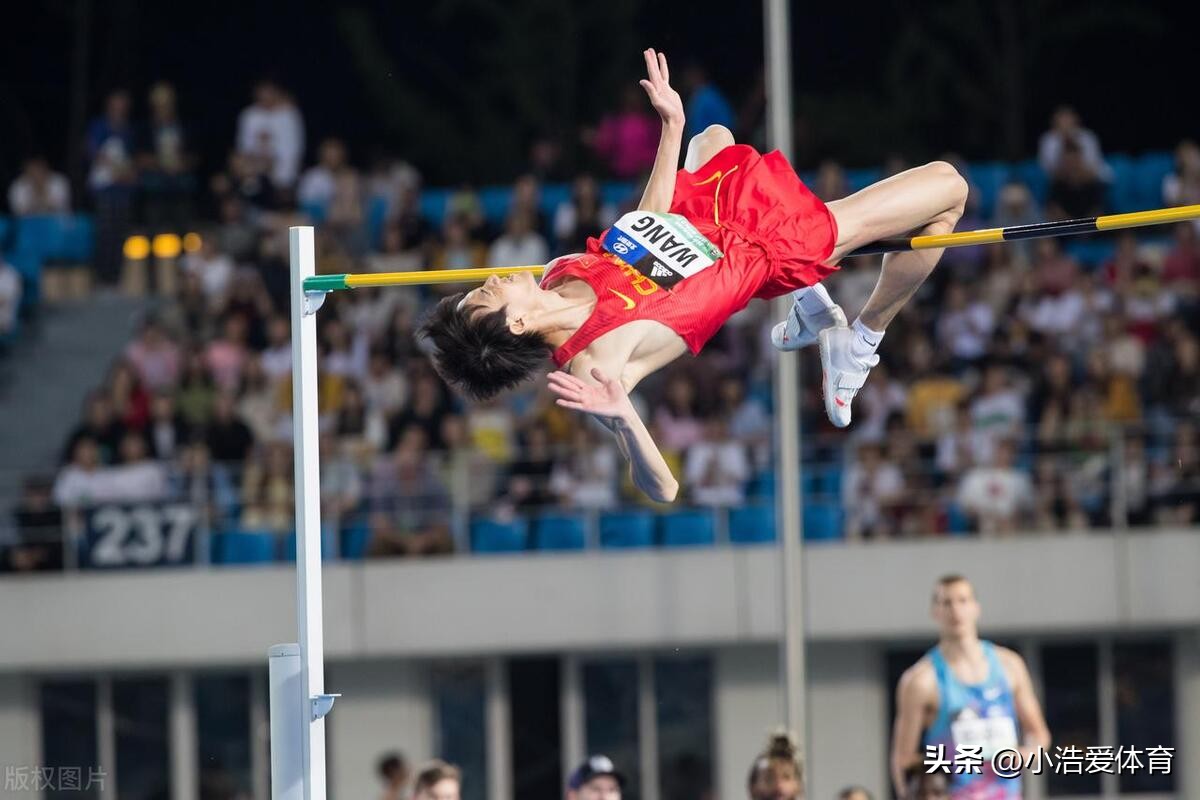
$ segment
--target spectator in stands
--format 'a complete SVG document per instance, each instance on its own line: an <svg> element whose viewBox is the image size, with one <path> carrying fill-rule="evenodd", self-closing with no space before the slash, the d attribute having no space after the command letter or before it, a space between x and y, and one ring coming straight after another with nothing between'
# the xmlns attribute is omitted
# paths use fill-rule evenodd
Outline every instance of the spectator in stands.
<svg viewBox="0 0 1200 800"><path fill-rule="evenodd" d="M8 336L16 329L23 292L23 283L19 272L0 255L0 338Z"/></svg>
<svg viewBox="0 0 1200 800"><path fill-rule="evenodd" d="M596 237L617 219L616 208L601 201L599 185L593 176L585 174L577 177L573 183L571 198L558 205L554 218L555 250L557 254L584 252L588 237Z"/></svg>
<svg viewBox="0 0 1200 800"><path fill-rule="evenodd" d="M234 515L239 505L239 494L230 468L226 465L213 462L207 446L202 440L194 440L184 448L170 477L171 485L170 496L177 500L190 503L211 526L218 527L235 522Z"/></svg>
<svg viewBox="0 0 1200 800"><path fill-rule="evenodd" d="M267 344L261 355L262 368L270 380L277 381L290 377L292 362L290 331L290 323L287 317L274 313L267 322Z"/></svg>
<svg viewBox="0 0 1200 800"><path fill-rule="evenodd" d="M304 124L300 113L290 96L272 79L261 79L255 87L253 103L242 111L238 119L237 148L239 153L262 159L269 164L268 173L274 185L289 190L296 182L304 152Z"/></svg>
<svg viewBox="0 0 1200 800"><path fill-rule="evenodd" d="M957 372L974 365L986 355L995 329L995 319L991 307L977 296L970 285L955 281L948 286L937 321L937 335L939 347L943 352L947 352L953 357L953 370Z"/></svg>
<svg viewBox="0 0 1200 800"><path fill-rule="evenodd" d="M705 68L699 61L693 61L685 67L681 86L686 99L686 137L690 138L713 125L719 125L732 129L736 123L734 112L726 97L716 85L710 81Z"/></svg>
<svg viewBox="0 0 1200 800"><path fill-rule="evenodd" d="M592 755L575 769L568 777L566 795L567 800L620 800L626 781L626 777L617 770L611 759L603 755Z"/></svg>
<svg viewBox="0 0 1200 800"><path fill-rule="evenodd" d="M1152 511L1150 491L1151 485L1151 473L1144 433L1136 429L1126 431L1124 436L1120 462L1116 466L1116 479L1119 483L1122 500L1120 508L1126 514L1122 520L1119 516L1109 520L1109 524L1115 527L1126 525L1141 527L1152 523ZM1119 509L1114 509L1114 513L1119 513Z"/></svg>
<svg viewBox="0 0 1200 800"><path fill-rule="evenodd" d="M332 530L340 530L351 517L359 510L363 500L364 490L361 472L354 458L355 451L332 433L321 435L319 444L320 460L321 519L330 525Z"/></svg>
<svg viewBox="0 0 1200 800"><path fill-rule="evenodd" d="M873 379L862 391L859 403L862 410L854 432L854 438L877 441L883 438L888 421L893 415L904 411L907 401L906 387L894 378L889 368L882 361L873 372Z"/></svg>
<svg viewBox="0 0 1200 800"><path fill-rule="evenodd" d="M185 357L185 369L176 397L177 405L187 424L195 428L203 428L207 426L212 416L217 394L217 388L208 369L203 352L199 350L194 350Z"/></svg>
<svg viewBox="0 0 1200 800"><path fill-rule="evenodd" d="M1179 419L1200 418L1200 339L1185 330L1175 335L1170 345L1171 354L1163 372L1156 376L1156 398L1159 404L1168 411L1171 416Z"/></svg>
<svg viewBox="0 0 1200 800"><path fill-rule="evenodd" d="M461 784L462 780L460 769L456 766L440 760L435 760L426 764L419 770L414 785L412 800L460 800Z"/></svg>
<svg viewBox="0 0 1200 800"><path fill-rule="evenodd" d="M622 91L619 107L602 118L597 128L583 130L583 139L614 177L623 180L635 179L652 167L657 151L660 128L659 118L647 111L644 95L636 88L629 86Z"/></svg>
<svg viewBox="0 0 1200 800"><path fill-rule="evenodd" d="M0 555L0 571L24 572L35 571L57 571L63 568L63 520L62 511L54 505L52 496L53 482L43 477L29 477L24 483L21 500L13 512L13 522L16 536L15 540L6 546Z"/></svg>
<svg viewBox="0 0 1200 800"><path fill-rule="evenodd" d="M471 443L464 418L460 415L452 414L443 418L441 428L441 439L444 447L432 454L438 465L438 472L446 486L451 489L451 495L459 503L473 509L485 507L496 497L499 473L499 466Z"/></svg>
<svg viewBox="0 0 1200 800"><path fill-rule="evenodd" d="M598 438L593 424L581 424L572 428L572 439L566 457L556 460L550 482L550 487L560 503L565 506L582 509L610 509L617 505L617 485L619 478L619 457L609 438Z"/></svg>
<svg viewBox="0 0 1200 800"><path fill-rule="evenodd" d="M659 405L655 410L653 419L657 433L656 442L664 449L681 453L700 440L704 434L704 427L699 412L699 405L693 380L684 372L676 372L668 380Z"/></svg>
<svg viewBox="0 0 1200 800"><path fill-rule="evenodd" d="M20 174L10 186L8 194L9 209L14 216L63 215L70 213L71 209L70 185L65 176L60 173L53 171L45 158L37 156L26 161Z"/></svg>
<svg viewBox="0 0 1200 800"><path fill-rule="evenodd" d="M185 253L182 259L181 266L186 274L194 275L199 279L204 295L210 306L215 306L227 293L231 285L235 269L234 260L228 253L220 250L218 237L206 236L201 241L200 247L196 252Z"/></svg>
<svg viewBox="0 0 1200 800"><path fill-rule="evenodd" d="M814 188L814 193L824 201L828 203L846 197L851 193L843 168L837 162L830 160L825 160L818 166Z"/></svg>
<svg viewBox="0 0 1200 800"><path fill-rule="evenodd" d="M1085 312L1084 298L1079 290L1079 270L1077 262L1063 252L1055 239L1040 239L1035 246L1035 260L1028 281L1027 292L1020 302L1018 312L1022 319L1035 331L1053 339L1063 338L1069 343L1073 342L1071 335L1079 325Z"/></svg>
<svg viewBox="0 0 1200 800"><path fill-rule="evenodd" d="M363 253L367 243L363 237L363 225L365 216L363 183L357 170L349 163L345 145L341 139L332 138L324 140L320 147L318 164L305 171L298 187L299 202L304 210L313 212L318 220L323 221L323 230L334 238L343 251L357 256Z"/></svg>
<svg viewBox="0 0 1200 800"><path fill-rule="evenodd" d="M1164 260L1162 278L1165 285L1189 308L1195 308L1195 302L1200 295L1200 236L1193 225L1182 223L1174 226L1174 245Z"/></svg>
<svg viewBox="0 0 1200 800"><path fill-rule="evenodd" d="M745 446L730 435L728 419L722 415L713 415L703 423L703 438L690 446L686 454L684 472L686 485L690 488L692 502L702 506L737 506L745 501L745 485L751 477L751 469Z"/></svg>
<svg viewBox="0 0 1200 800"><path fill-rule="evenodd" d="M469 236L473 239L483 238L487 227L487 221L485 216L481 198L475 188L470 183L464 183L451 193L447 199L445 214L445 218L459 218L467 227Z"/></svg>
<svg viewBox="0 0 1200 800"><path fill-rule="evenodd" d="M837 800L875 800L868 790L860 786L850 786L841 790L837 796Z"/></svg>
<svg viewBox="0 0 1200 800"><path fill-rule="evenodd" d="M878 442L865 441L858 445L856 459L845 472L842 485L842 500L846 515L846 537L851 540L890 537L896 530L893 509L904 500L905 484L904 476L897 465L884 459L884 450Z"/></svg>
<svg viewBox="0 0 1200 800"><path fill-rule="evenodd" d="M185 129L178 115L175 90L170 83L160 81L152 86L148 95L150 117L139 157L141 185L143 193L146 222L156 228L167 226L177 230L191 221L191 195L194 190L193 159L187 148L188 143Z"/></svg>
<svg viewBox="0 0 1200 800"><path fill-rule="evenodd" d="M961 381L939 370L934 363L934 351L928 338L920 334L914 334L908 341L906 375L910 376L907 407L905 413L908 427L921 439L928 441L953 428L955 423L957 406L966 393L966 388Z"/></svg>
<svg viewBox="0 0 1200 800"><path fill-rule="evenodd" d="M444 387L431 370L422 370L411 378L412 393L407 404L390 422L387 446L389 450L395 448L405 430L412 425L417 425L424 432L428 446L432 449L441 449L444 443L441 438L442 421L449 411Z"/></svg>
<svg viewBox="0 0 1200 800"><path fill-rule="evenodd" d="M1194 140L1185 140L1177 146L1175 154L1175 170L1163 178L1162 196L1165 204L1171 206L1178 206L1200 204L1200 146Z"/></svg>
<svg viewBox="0 0 1200 800"><path fill-rule="evenodd" d="M555 500L551 487L551 478L557 460L551 447L548 433L544 426L534 424L526 428L521 434L518 447L501 482L501 495L497 501L498 505L524 514L548 507Z"/></svg>
<svg viewBox="0 0 1200 800"><path fill-rule="evenodd" d="M542 264L546 263L549 258L548 246L543 236L533 228L533 220L527 213L515 212L508 218L505 233L492 243L487 255L487 266L495 267Z"/></svg>
<svg viewBox="0 0 1200 800"><path fill-rule="evenodd" d="M1158 466L1153 477L1152 494L1156 522L1160 525L1193 525L1200 521L1200 447L1197 442L1197 431L1193 420L1188 420L1177 425L1168 458Z"/></svg>
<svg viewBox="0 0 1200 800"><path fill-rule="evenodd" d="M1063 469L1064 465L1062 457L1054 455L1041 455L1036 461L1032 484L1034 494L1033 527L1039 531L1079 530L1088 528L1088 520Z"/></svg>
<svg viewBox="0 0 1200 800"><path fill-rule="evenodd" d="M1019 435L1025 418L1025 400L1020 391L1013 385L1008 369L1000 364L989 364L985 370L979 392L971 403L970 411L974 430L980 434L985 449L975 454L978 462L988 462L991 458L992 444L1001 439L1007 439Z"/></svg>
<svg viewBox="0 0 1200 800"><path fill-rule="evenodd" d="M541 184L535 176L527 173L517 178L513 185L509 203L508 215L523 214L528 216L531 222L532 229L540 235L550 232L547 218L541 207Z"/></svg>
<svg viewBox="0 0 1200 800"><path fill-rule="evenodd" d="M369 338L365 331L351 331L338 318L332 318L326 324L323 337L323 352L321 360L321 371L325 374L355 380L362 378L366 374L370 348Z"/></svg>
<svg viewBox="0 0 1200 800"><path fill-rule="evenodd" d="M371 535L367 551L369 555L427 555L453 552L453 542L449 526L451 502L447 489L438 474L435 462L429 457L426 435L419 425L409 425L402 433L395 449L389 458L381 459L375 463L370 483L369 498Z"/></svg>
<svg viewBox="0 0 1200 800"><path fill-rule="evenodd" d="M1032 224L1042 221L1033 196L1026 184L1018 180L1010 180L1001 187L997 197L991 225L999 228ZM989 250L990 254L1001 253L1008 254L1015 260L1026 265L1032 258L1032 241L1017 241Z"/></svg>
<svg viewBox="0 0 1200 800"><path fill-rule="evenodd" d="M483 267L487 259L487 246L472 238L471 231L464 215L457 214L447 218L444 224L441 240L434 248L430 263L432 269L462 269Z"/></svg>
<svg viewBox="0 0 1200 800"><path fill-rule="evenodd" d="M262 269L243 268L236 271L223 303L213 310L226 317L239 316L244 320L244 345L258 350L266 346L266 322L276 313L271 298L264 281ZM223 328L227 323L227 319L221 321Z"/></svg>
<svg viewBox="0 0 1200 800"><path fill-rule="evenodd" d="M113 366L108 379L109 390L114 411L123 426L127 429L142 431L149 420L150 404L151 396L130 364L124 360L120 360Z"/></svg>
<svg viewBox="0 0 1200 800"><path fill-rule="evenodd" d="M293 530L295 522L295 510L293 492L294 471L291 448L284 443L270 443L257 452L255 457L246 462L242 475L241 493L242 511L239 526L244 530L283 533ZM218 452L213 450L214 458L220 459Z"/></svg>
<svg viewBox="0 0 1200 800"><path fill-rule="evenodd" d="M905 800L951 800L950 786L948 774L940 771L929 772L922 766L917 766L910 769L906 774L906 791Z"/></svg>
<svg viewBox="0 0 1200 800"><path fill-rule="evenodd" d="M74 460L78 442L85 438L90 440L97 449L97 459L103 463L112 463L116 459L119 442L124 432L124 428L114 413L110 396L102 390L95 390L87 398L84 419L70 434L62 454L62 461Z"/></svg>
<svg viewBox="0 0 1200 800"><path fill-rule="evenodd" d="M238 314L229 314L224 318L221 337L209 343L205 351L205 362L218 388L227 391L236 390L242 378L242 372L249 354L246 346L247 328L245 318Z"/></svg>
<svg viewBox="0 0 1200 800"><path fill-rule="evenodd" d="M937 438L934 462L941 484L956 483L963 473L976 462L976 454L986 450L987 446L980 442L981 435L975 428L970 412L970 402L962 401L958 406L955 425L953 429L945 431Z"/></svg>
<svg viewBox="0 0 1200 800"><path fill-rule="evenodd" d="M173 394L167 392L161 392L152 397L150 419L146 428L145 435L153 458L161 460L173 460L183 449L190 435L189 428L181 413L177 410Z"/></svg>
<svg viewBox="0 0 1200 800"><path fill-rule="evenodd" d="M1099 173L1088 161L1082 147L1076 140L1069 139L1063 144L1056 171L1051 176L1046 212L1054 219L1070 219L1097 216L1104 213L1106 186Z"/></svg>
<svg viewBox="0 0 1200 800"><path fill-rule="evenodd" d="M377 771L384 788L379 800L409 800L407 793L407 788L410 777L410 770L407 760L398 750L382 755L377 766Z"/></svg>
<svg viewBox="0 0 1200 800"><path fill-rule="evenodd" d="M407 228L397 221L388 221L383 228L380 252L371 252L366 259L368 270L372 272L396 272L415 271L425 269L427 257L425 249L416 242L412 242L407 239Z"/></svg>
<svg viewBox="0 0 1200 800"><path fill-rule="evenodd" d="M236 398L232 391L222 391L216 395L212 410L212 416L206 427L205 441L214 460L223 463L236 463L245 461L254 442L250 428L236 414Z"/></svg>
<svg viewBox="0 0 1200 800"><path fill-rule="evenodd" d="M153 459L148 450L145 436L141 432L129 431L122 437L119 450L119 463L104 470L104 486L103 497L97 497L99 501L136 503L155 502L167 499L169 488L166 470L163 464Z"/></svg>
<svg viewBox="0 0 1200 800"><path fill-rule="evenodd" d="M216 231L217 250L227 254L236 262L248 260L254 253L258 245L259 232L251 220L246 205L241 198L230 194L217 194L219 225Z"/></svg>
<svg viewBox="0 0 1200 800"><path fill-rule="evenodd" d="M719 412L729 420L729 434L745 448L758 468L766 468L770 463L772 422L770 414L759 399L746 393L746 380L736 374L728 374L721 379L718 387L719 401ZM877 369L873 383L878 383L879 374Z"/></svg>
<svg viewBox="0 0 1200 800"><path fill-rule="evenodd" d="M767 746L754 760L749 771L747 782L749 800L801 800L805 797L804 782L804 771L801 753L793 737L784 730L771 735Z"/></svg>
<svg viewBox="0 0 1200 800"><path fill-rule="evenodd" d="M384 420L389 419L403 407L407 399L409 387L404 372L394 368L383 349L379 347L375 347L370 350L367 372L362 381L362 391L369 413L381 415Z"/></svg>
<svg viewBox="0 0 1200 800"><path fill-rule="evenodd" d="M70 462L60 470L55 480L52 492L54 503L59 506L72 509L91 505L102 500L104 493L101 457L100 450L96 440L86 435L73 439Z"/></svg>
<svg viewBox="0 0 1200 800"><path fill-rule="evenodd" d="M251 430L253 439L260 442L283 440L291 440L290 418L284 420L287 411L286 382L272 380L263 370L261 357L254 355L247 360L236 406L236 414Z"/></svg>
<svg viewBox="0 0 1200 800"><path fill-rule="evenodd" d="M87 150L89 162L88 186L92 194L96 212L95 266L98 278L105 283L115 281L121 261L122 246L131 217L136 174L133 158L135 141L133 128L130 122L130 98L127 91L118 90L108 94L104 115L92 121L87 131Z"/></svg>
<svg viewBox="0 0 1200 800"><path fill-rule="evenodd" d="M151 317L144 322L139 337L126 347L125 358L148 391L153 392L173 389L178 383L182 367L182 356L179 347L173 342L157 319Z"/></svg>
<svg viewBox="0 0 1200 800"><path fill-rule="evenodd" d="M1033 509L1034 495L1029 475L1014 466L1016 451L1011 440L1002 440L994 447L990 464L973 466L964 475L957 494L957 503L972 520L977 530L982 534L1014 533Z"/></svg>
<svg viewBox="0 0 1200 800"><path fill-rule="evenodd" d="M1059 174L1063 167L1064 155L1069 146L1074 146L1077 150L1084 168L1103 182L1110 179L1111 172L1104 160L1099 141L1095 133L1083 127L1079 117L1075 110L1066 106L1061 106L1055 110L1051 118L1051 128L1040 137L1038 159L1043 171L1052 179Z"/></svg>

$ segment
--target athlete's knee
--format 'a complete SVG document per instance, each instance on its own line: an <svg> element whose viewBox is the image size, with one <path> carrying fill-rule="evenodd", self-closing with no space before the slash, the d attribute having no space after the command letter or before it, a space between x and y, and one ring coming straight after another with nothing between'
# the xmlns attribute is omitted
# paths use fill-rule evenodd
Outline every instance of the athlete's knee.
<svg viewBox="0 0 1200 800"><path fill-rule="evenodd" d="M733 134L726 126L719 124L711 124L695 137L701 139L708 148L722 148L726 146L733 145L735 141Z"/></svg>
<svg viewBox="0 0 1200 800"><path fill-rule="evenodd" d="M936 177L940 190L945 193L948 208L960 216L965 206L969 191L969 186L966 180L954 165L945 161L933 161L926 165L926 169Z"/></svg>

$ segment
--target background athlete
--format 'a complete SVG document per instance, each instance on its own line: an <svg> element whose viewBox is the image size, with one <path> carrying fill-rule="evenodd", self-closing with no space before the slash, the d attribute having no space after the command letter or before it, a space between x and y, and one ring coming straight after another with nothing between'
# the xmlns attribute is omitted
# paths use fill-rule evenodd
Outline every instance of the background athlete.
<svg viewBox="0 0 1200 800"><path fill-rule="evenodd" d="M763 156L747 145L736 145L729 130L714 125L690 140L683 170L677 171L684 126L683 104L669 82L667 59L650 48L644 52L648 78L640 82L663 123L656 159L638 211L681 215L724 254L710 266L670 284L638 271L604 248L613 229L589 241L586 253L560 257L549 264L539 285L529 274L489 279L478 289L441 300L421 329L434 346L433 362L444 378L475 399L487 399L530 378L550 353L560 369L548 377L560 405L596 415L615 435L638 488L657 501L673 501L679 487L627 394L645 376L689 351L696 353L729 317L755 297L767 299L793 292L796 299L791 313L773 334L776 347L791 350L820 341L826 411L837 427L849 425L851 402L879 357L875 354L887 326L934 268L942 250L897 253L886 257L875 291L852 327L819 282L851 250L878 239L916 231L925 234L950 233L962 213L968 186L952 166L940 161L903 172L826 206L807 189L778 151Z"/></svg>
<svg viewBox="0 0 1200 800"><path fill-rule="evenodd" d="M1024 661L1016 652L978 638L979 606L970 583L963 576L953 575L940 579L933 593L932 615L939 628L939 643L904 673L897 687L897 713L893 729L891 772L897 796L903 800L918 800L909 795L911 772L924 766L926 746L943 745L945 758L952 761L958 746L981 746L984 757L981 774L950 774L950 797L954 800L1016 800L1022 797L1021 779L999 777L990 770L989 757L1002 748L1019 748L1026 757L1039 747L1049 747L1051 737Z"/></svg>

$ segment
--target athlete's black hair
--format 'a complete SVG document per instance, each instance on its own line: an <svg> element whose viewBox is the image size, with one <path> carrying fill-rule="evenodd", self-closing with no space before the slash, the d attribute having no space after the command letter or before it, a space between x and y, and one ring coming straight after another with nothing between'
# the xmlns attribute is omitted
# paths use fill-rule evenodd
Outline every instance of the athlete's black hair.
<svg viewBox="0 0 1200 800"><path fill-rule="evenodd" d="M513 334L509 329L505 309L482 313L470 307L458 309L464 293L459 293L442 299L422 322L418 334L432 343L435 349L432 358L435 369L444 380L474 400L486 400L527 380L547 359L549 344L540 333Z"/></svg>

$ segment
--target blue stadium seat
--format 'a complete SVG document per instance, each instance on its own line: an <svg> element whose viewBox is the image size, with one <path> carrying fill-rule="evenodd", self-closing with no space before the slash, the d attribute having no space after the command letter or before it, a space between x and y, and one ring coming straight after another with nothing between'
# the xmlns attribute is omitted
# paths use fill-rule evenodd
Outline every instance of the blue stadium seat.
<svg viewBox="0 0 1200 800"><path fill-rule="evenodd" d="M847 185L850 191L853 192L860 190L871 184L879 181L882 177L882 170L878 168L858 168L844 171Z"/></svg>
<svg viewBox="0 0 1200 800"><path fill-rule="evenodd" d="M485 518L479 518L471 521L470 530L472 550L477 553L492 553L517 552L525 550L527 546L527 525L525 520L519 519L508 523Z"/></svg>
<svg viewBox="0 0 1200 800"><path fill-rule="evenodd" d="M269 563L275 561L278 540L275 534L268 532L231 531L214 534L212 545L212 562L219 564L248 564Z"/></svg>
<svg viewBox="0 0 1200 800"><path fill-rule="evenodd" d="M755 504L729 510L729 537L731 542L740 543L754 543L775 541L776 535L774 506L767 504Z"/></svg>
<svg viewBox="0 0 1200 800"><path fill-rule="evenodd" d="M41 273L43 264L43 260L41 256L30 251L16 251L5 255L5 260L16 269L22 279L22 294L20 308L22 312L35 308L40 304Z"/></svg>
<svg viewBox="0 0 1200 800"><path fill-rule="evenodd" d="M302 212L315 224L323 223L327 219L328 207L326 203L318 201L308 201L300 204Z"/></svg>
<svg viewBox="0 0 1200 800"><path fill-rule="evenodd" d="M953 535L961 536L970 534L971 529L971 524L969 518L960 506L956 503L950 503L947 509L947 523L949 532Z"/></svg>
<svg viewBox="0 0 1200 800"><path fill-rule="evenodd" d="M586 546L586 530L584 517L574 514L552 514L539 515L534 524L533 533L533 548L539 550L583 550Z"/></svg>
<svg viewBox="0 0 1200 800"><path fill-rule="evenodd" d="M451 192L447 189L430 189L421 189L420 198L420 215L439 229L447 213L447 206Z"/></svg>
<svg viewBox="0 0 1200 800"><path fill-rule="evenodd" d="M662 516L660 520L662 545L669 547L708 546L715 544L715 530L714 511L707 509L688 509L669 513Z"/></svg>
<svg viewBox="0 0 1200 800"><path fill-rule="evenodd" d="M499 225L503 224L508 214L511 200L511 190L509 186L490 186L479 189L479 196L484 215L489 222Z"/></svg>
<svg viewBox="0 0 1200 800"><path fill-rule="evenodd" d="M70 218L58 215L21 217L16 221L17 229L15 240L15 251L30 254L42 260L59 259L66 250L67 228Z"/></svg>
<svg viewBox="0 0 1200 800"><path fill-rule="evenodd" d="M322 540L322 560L331 560L337 558L337 538L334 531L330 530L329 526L322 526L321 536ZM297 541L297 534L293 532L284 537L283 546L282 560L292 562L296 561Z"/></svg>
<svg viewBox="0 0 1200 800"><path fill-rule="evenodd" d="M804 511L804 540L814 541L835 540L843 538L842 525L843 512L840 506L834 503L805 504Z"/></svg>
<svg viewBox="0 0 1200 800"><path fill-rule="evenodd" d="M7 241L7 237L12 229L11 219L0 215L0 250L4 250L9 249L9 242Z"/></svg>
<svg viewBox="0 0 1200 800"><path fill-rule="evenodd" d="M364 558L370 541L370 530L366 522L359 522L345 527L342 534L341 558L348 560L360 560Z"/></svg>
<svg viewBox="0 0 1200 800"><path fill-rule="evenodd" d="M747 494L751 499L760 498L767 498L774 497L776 489L776 473L772 470L766 470L755 475L751 480L747 488Z"/></svg>
<svg viewBox="0 0 1200 800"><path fill-rule="evenodd" d="M1012 176L1025 183L1030 190L1039 206L1044 205L1048 193L1049 183L1048 178L1036 160L1029 160L1014 164Z"/></svg>
<svg viewBox="0 0 1200 800"><path fill-rule="evenodd" d="M1137 210L1139 200L1137 175L1134 162L1130 157L1118 154L1106 157L1107 162L1112 170L1112 179L1108 190L1107 199L1108 209L1113 212L1120 213Z"/></svg>
<svg viewBox="0 0 1200 800"><path fill-rule="evenodd" d="M1137 177L1137 207L1129 210L1142 210L1156 208L1163 204L1162 185L1164 178L1174 170L1174 155L1168 152L1144 154L1136 160L1135 172Z"/></svg>
<svg viewBox="0 0 1200 800"><path fill-rule="evenodd" d="M74 263L81 263L90 262L93 256L95 235L93 218L87 215L79 214L72 217L65 233L64 250L58 255L61 259Z"/></svg>
<svg viewBox="0 0 1200 800"><path fill-rule="evenodd" d="M969 180L979 189L979 202L978 213L984 219L991 219L995 209L999 192L1003 185L1008 181L1011 171L1010 165L1004 162L979 162L968 165Z"/></svg>
<svg viewBox="0 0 1200 800"><path fill-rule="evenodd" d="M369 243L374 249L381 246L383 229L385 225L389 208L388 198L376 195L369 198L366 209L365 219L366 231Z"/></svg>
<svg viewBox="0 0 1200 800"><path fill-rule="evenodd" d="M655 517L651 512L632 510L630 511L607 512L601 515L599 521L599 535L601 548L627 548L650 547L654 545L654 537Z"/></svg>

